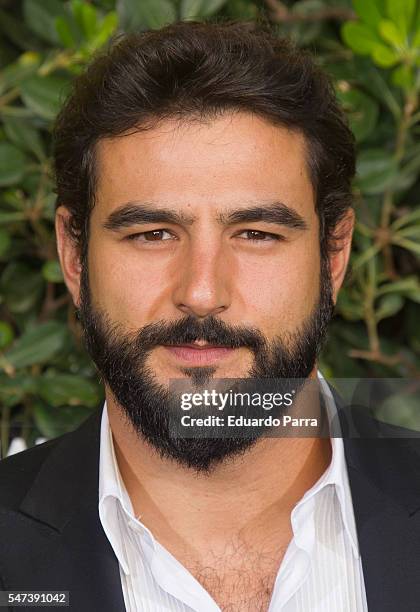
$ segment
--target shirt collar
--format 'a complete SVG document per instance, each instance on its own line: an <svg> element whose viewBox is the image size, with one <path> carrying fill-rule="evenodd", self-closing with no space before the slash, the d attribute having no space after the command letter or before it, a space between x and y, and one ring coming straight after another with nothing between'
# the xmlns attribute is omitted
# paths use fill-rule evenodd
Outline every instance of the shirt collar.
<svg viewBox="0 0 420 612"><path fill-rule="evenodd" d="M304 499L311 494L315 493L328 484L333 484L335 487L340 506L343 522L350 541L355 558L360 557L351 491L348 477L347 466L345 459L344 446L342 435L337 437L331 437L332 455L330 465L315 485L305 494ZM317 374L321 386L328 418L330 424L337 413L337 408L330 387L322 374L318 369Z"/></svg>
<svg viewBox="0 0 420 612"><path fill-rule="evenodd" d="M123 544L123 540L124 536L121 530L120 522L118 514L121 509L130 515L131 502L120 474L115 454L111 428L109 424L106 401L105 401L102 413L100 436L99 481L99 514L102 526L120 564L125 574L129 573L128 561ZM119 504L114 502L119 501Z"/></svg>
<svg viewBox="0 0 420 612"><path fill-rule="evenodd" d="M111 430L107 412L107 405L105 401L102 413L100 441L99 480L99 513L102 526L125 573L129 573L120 525L118 518L118 512L123 511L128 518L133 518L134 514L132 504L121 477L116 459ZM311 489L309 489L298 503L295 509L304 504L324 487L330 484L334 485L336 490L344 525L352 546L353 553L356 558L360 557L352 500L345 459L343 441L341 437L331 437L332 457L329 467ZM329 423L336 413L336 406L330 389L319 369L317 373L324 397ZM109 503L112 499L119 500L120 504Z"/></svg>

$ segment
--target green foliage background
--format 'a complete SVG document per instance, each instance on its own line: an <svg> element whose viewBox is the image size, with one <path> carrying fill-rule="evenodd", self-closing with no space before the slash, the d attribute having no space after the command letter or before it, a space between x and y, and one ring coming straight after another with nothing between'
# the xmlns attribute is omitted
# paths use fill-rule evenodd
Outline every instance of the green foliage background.
<svg viewBox="0 0 420 612"><path fill-rule="evenodd" d="M265 18L274 23L279 36L288 35L316 54L317 61L333 76L338 96L347 112L357 140L358 162L354 191L357 220L351 264L352 276L340 296L321 364L324 375L338 377L418 377L420 373L419 268L420 244L420 119L419 102L420 80L420 1L411 0L306 0L282 2L275 0L74 0L0 0L0 396L1 440L4 453L11 435L22 435L30 445L39 434L50 438L73 428L103 401L103 390L93 366L84 349L70 296L65 287L57 257L54 229L54 187L51 172L51 125L71 82L95 52L116 32L159 27L176 19L206 19L218 16L247 20Z"/></svg>

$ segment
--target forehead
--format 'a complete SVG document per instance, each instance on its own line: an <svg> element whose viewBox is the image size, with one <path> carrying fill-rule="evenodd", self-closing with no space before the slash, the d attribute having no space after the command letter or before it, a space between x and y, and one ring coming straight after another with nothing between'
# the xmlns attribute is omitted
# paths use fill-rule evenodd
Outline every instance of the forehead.
<svg viewBox="0 0 420 612"><path fill-rule="evenodd" d="M96 147L97 200L94 211L96 215L104 216L124 202L136 200L156 202L197 212L209 213L249 204L250 201L280 199L307 216L314 212L314 197L307 166L307 143L301 133L271 124L257 116L245 113L226 114L208 122L165 120L152 129L101 140Z"/></svg>

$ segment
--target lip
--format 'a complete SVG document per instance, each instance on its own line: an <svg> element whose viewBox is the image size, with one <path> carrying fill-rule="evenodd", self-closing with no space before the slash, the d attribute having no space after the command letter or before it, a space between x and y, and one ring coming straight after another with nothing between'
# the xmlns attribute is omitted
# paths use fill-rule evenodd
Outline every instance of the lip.
<svg viewBox="0 0 420 612"><path fill-rule="evenodd" d="M221 360L232 354L235 349L229 347L219 346L208 344L202 346L195 344L186 344L184 345L164 345L164 348L170 352L177 360L196 365L209 365Z"/></svg>

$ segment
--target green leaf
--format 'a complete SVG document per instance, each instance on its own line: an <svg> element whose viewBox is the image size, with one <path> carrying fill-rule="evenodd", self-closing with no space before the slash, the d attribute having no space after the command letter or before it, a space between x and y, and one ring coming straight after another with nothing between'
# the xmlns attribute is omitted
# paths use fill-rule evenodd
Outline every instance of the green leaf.
<svg viewBox="0 0 420 612"><path fill-rule="evenodd" d="M412 22L416 9L416 0L387 0L387 13L389 17L400 31L403 38L407 38L408 32L410 31Z"/></svg>
<svg viewBox="0 0 420 612"><path fill-rule="evenodd" d="M380 246L376 244L371 244L368 248L358 255L352 260L352 265L353 271L355 271L374 257L375 257L380 250Z"/></svg>
<svg viewBox="0 0 420 612"><path fill-rule="evenodd" d="M10 324L4 321L0 321L0 349L3 349L7 346L13 341L14 335L13 329Z"/></svg>
<svg viewBox="0 0 420 612"><path fill-rule="evenodd" d="M35 52L27 52L22 54L18 60L7 66L4 70L0 72L0 93L19 84L26 79L34 74L37 70L41 62L41 58L39 54ZM4 109L2 109L3 113L4 115Z"/></svg>
<svg viewBox="0 0 420 612"><path fill-rule="evenodd" d="M59 261L49 261L44 264L42 268L42 272L43 276L47 281L55 283L60 283L64 281L64 280Z"/></svg>
<svg viewBox="0 0 420 612"><path fill-rule="evenodd" d="M384 77L383 71L379 70L373 63L369 62L369 65L363 70L365 75L365 86L371 94L384 103L397 121L401 118L402 112L398 101Z"/></svg>
<svg viewBox="0 0 420 612"><path fill-rule="evenodd" d="M258 13L258 9L256 5L253 1L247 0L228 0L228 7L229 17L232 19L248 20L248 21L257 19Z"/></svg>
<svg viewBox="0 0 420 612"><path fill-rule="evenodd" d="M73 33L73 39L77 35L80 44L83 40L90 42L97 33L98 29L98 18L97 9L92 5L80 0L72 0L71 5L71 19L68 20L68 26Z"/></svg>
<svg viewBox="0 0 420 612"><path fill-rule="evenodd" d="M353 299L353 297L348 290L343 289L343 290L339 292L337 302L337 311L346 319L351 321L355 321L363 319L364 314L363 303L361 299Z"/></svg>
<svg viewBox="0 0 420 612"><path fill-rule="evenodd" d="M28 79L21 85L21 92L22 98L26 106L32 110L41 117L47 120L53 120L59 109L67 90L69 84L67 79L52 75L43 77L39 76L35 76Z"/></svg>
<svg viewBox="0 0 420 612"><path fill-rule="evenodd" d="M382 38L388 43L398 48L406 46L406 41L400 30L399 30L394 22L390 20L381 20L378 26L379 32Z"/></svg>
<svg viewBox="0 0 420 612"><path fill-rule="evenodd" d="M392 240L393 243L408 250L417 255L420 255L420 243L404 238L402 238L397 235Z"/></svg>
<svg viewBox="0 0 420 612"><path fill-rule="evenodd" d="M395 182L392 186L397 190L403 190L407 189L413 185L418 179L418 175L420 168L420 155L417 155L405 163L401 168L399 172Z"/></svg>
<svg viewBox="0 0 420 612"><path fill-rule="evenodd" d="M55 21L55 25L57 33L62 44L66 48L70 49L76 47L77 43L67 19L63 17L57 17Z"/></svg>
<svg viewBox="0 0 420 612"><path fill-rule="evenodd" d="M112 11L107 14L101 23L95 36L91 38L88 47L90 49L93 51L103 46L118 27L118 18L117 13Z"/></svg>
<svg viewBox="0 0 420 612"><path fill-rule="evenodd" d="M212 15L222 8L223 5L226 4L226 0L181 0L180 11L181 19L193 19L205 17Z"/></svg>
<svg viewBox="0 0 420 612"><path fill-rule="evenodd" d="M95 35L97 27L97 12L95 7L90 4L83 3L81 13L81 23L82 29L88 41Z"/></svg>
<svg viewBox="0 0 420 612"><path fill-rule="evenodd" d="M408 295L414 292L414 293L420 291L420 284L418 278L415 276L410 276L398 281L388 282L380 286L377 290L376 294L377 296L384 295L390 293L397 293L401 295Z"/></svg>
<svg viewBox="0 0 420 612"><path fill-rule="evenodd" d="M0 142L0 186L6 186L18 183L23 177L25 170L25 157L21 150L9 143L5 142Z"/></svg>
<svg viewBox="0 0 420 612"><path fill-rule="evenodd" d="M383 17L383 11L384 9L382 0L353 0L353 6L356 13L361 19L363 21L374 29L375 29L378 23Z"/></svg>
<svg viewBox="0 0 420 612"><path fill-rule="evenodd" d="M403 89L409 90L413 87L414 83L414 76L413 71L411 66L407 65L401 65L394 70L392 74L392 80L393 84Z"/></svg>
<svg viewBox="0 0 420 612"><path fill-rule="evenodd" d="M24 0L23 7L24 20L28 27L43 40L55 45L59 43L59 39L55 25L56 18L60 16L65 17L66 14L65 5L58 0Z"/></svg>
<svg viewBox="0 0 420 612"><path fill-rule="evenodd" d="M342 27L341 31L344 42L356 53L364 55L368 55L372 53L374 48L380 41L374 30L366 24L351 21L345 23Z"/></svg>
<svg viewBox="0 0 420 612"><path fill-rule="evenodd" d="M420 220L420 208L416 208L410 212L400 217L393 222L391 227L394 231L400 228L410 224L414 221Z"/></svg>
<svg viewBox="0 0 420 612"><path fill-rule="evenodd" d="M379 305L375 312L375 318L377 322L385 318L390 317L394 315L403 307L404 303L404 299L399 294L391 293L387 294L379 299Z"/></svg>
<svg viewBox="0 0 420 612"><path fill-rule="evenodd" d="M79 406L65 406L58 408L44 405L40 400L34 403L34 417L35 423L42 435L49 439L51 439L74 430L91 414L91 410L85 407Z"/></svg>
<svg viewBox="0 0 420 612"><path fill-rule="evenodd" d="M362 191L368 194L374 194L381 193L394 182L398 170L398 166L392 155L380 149L369 149L361 152L358 158L357 163L356 184Z"/></svg>
<svg viewBox="0 0 420 612"><path fill-rule="evenodd" d="M4 10L0 9L0 31L2 31L5 36L19 48L26 50L32 50L38 47L39 42L33 34L22 22L22 20L17 18L11 14L8 13Z"/></svg>
<svg viewBox="0 0 420 612"><path fill-rule="evenodd" d="M288 37L295 41L299 47L303 47L311 44L321 34L322 22L316 19L311 20L311 16L324 10L325 6L323 0L300 0L290 5L290 15L293 21L286 26ZM227 8L230 13L230 1ZM296 16L296 21L293 20Z"/></svg>
<svg viewBox="0 0 420 612"><path fill-rule="evenodd" d="M16 373L13 377L6 375L0 371L0 403L5 406L12 407L22 402L25 396L33 391L32 378L25 374ZM1 355L0 360L1 362Z"/></svg>
<svg viewBox="0 0 420 612"><path fill-rule="evenodd" d="M379 111L377 103L369 96L356 89L351 89L342 91L339 87L337 90L337 96L348 115L351 128L357 141L361 142L367 138L372 132L376 125Z"/></svg>
<svg viewBox="0 0 420 612"><path fill-rule="evenodd" d="M4 212L0 211L0 226L4 224L4 225L16 222L24 221L26 218L24 213L20 212Z"/></svg>
<svg viewBox="0 0 420 612"><path fill-rule="evenodd" d="M5 117L3 121L5 132L9 139L20 148L34 154L42 162L45 158L44 146L39 131L32 126L30 122L14 117Z"/></svg>
<svg viewBox="0 0 420 612"><path fill-rule="evenodd" d="M412 43L411 45L413 49L418 49L420 46L420 23L418 23L417 26L417 28L413 38ZM419 9L419 17L420 15L420 7ZM418 21L420 22L420 17Z"/></svg>
<svg viewBox="0 0 420 612"><path fill-rule="evenodd" d="M39 299L42 294L44 284L41 275L36 270L21 262L13 260L7 265L2 275L0 286L6 305L12 313L26 313Z"/></svg>
<svg viewBox="0 0 420 612"><path fill-rule="evenodd" d="M85 3L84 0L71 0L70 4L72 15L73 15L76 22L80 29L83 31L83 7Z"/></svg>
<svg viewBox="0 0 420 612"><path fill-rule="evenodd" d="M415 224L406 227L402 229L398 232L398 235L403 237L406 238L411 238L420 239L420 224L415 225Z"/></svg>
<svg viewBox="0 0 420 612"><path fill-rule="evenodd" d="M121 27L125 30L148 29L157 29L176 20L176 11L174 6L170 0L143 0L140 2L137 0L117 0L117 10L119 17Z"/></svg>
<svg viewBox="0 0 420 612"><path fill-rule="evenodd" d="M384 68L393 67L400 59L398 52L382 44L376 44L373 48L372 53L372 57L376 64Z"/></svg>
<svg viewBox="0 0 420 612"><path fill-rule="evenodd" d="M68 331L66 325L55 321L38 324L38 325L27 330L19 337L11 348L5 353L5 357L10 364L16 368L26 367L35 364L40 364L50 360L60 351L64 349L68 339Z"/></svg>
<svg viewBox="0 0 420 612"><path fill-rule="evenodd" d="M97 385L83 377L71 374L57 374L56 373L39 378L37 388L41 397L51 405L56 407L64 405L75 406L83 405L89 407L94 407L98 405L100 398Z"/></svg>
<svg viewBox="0 0 420 612"><path fill-rule="evenodd" d="M417 303L415 304L420 304L420 288L418 291L414 291L407 294L407 298L413 302Z"/></svg>
<svg viewBox="0 0 420 612"><path fill-rule="evenodd" d="M0 257L4 255L7 251L9 248L11 244L11 239L10 235L8 231L4 229L0 229Z"/></svg>

